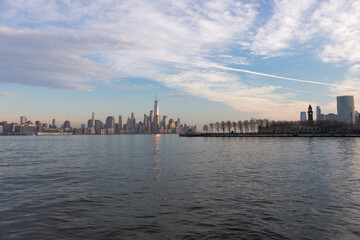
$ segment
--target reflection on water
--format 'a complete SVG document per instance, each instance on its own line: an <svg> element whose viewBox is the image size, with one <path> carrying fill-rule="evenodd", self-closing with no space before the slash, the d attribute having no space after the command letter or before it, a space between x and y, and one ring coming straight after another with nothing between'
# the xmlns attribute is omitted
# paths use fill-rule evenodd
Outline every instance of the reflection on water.
<svg viewBox="0 0 360 240"><path fill-rule="evenodd" d="M153 135L153 144L154 148L153 155L152 154L155 165L154 169L153 167L154 173L154 175L157 180L160 180L161 173L160 170L160 161L161 161L158 157L161 151L160 150L160 142L161 134L155 134L157 135Z"/></svg>
<svg viewBox="0 0 360 240"><path fill-rule="evenodd" d="M360 239L360 141L356 138L180 138L174 135L111 135L103 136L0 137L0 239L199 239Z"/></svg>

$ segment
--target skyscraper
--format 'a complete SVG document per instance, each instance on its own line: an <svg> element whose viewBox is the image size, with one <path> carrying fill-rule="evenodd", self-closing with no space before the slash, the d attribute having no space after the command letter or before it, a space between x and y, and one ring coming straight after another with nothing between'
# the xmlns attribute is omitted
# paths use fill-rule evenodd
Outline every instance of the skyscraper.
<svg viewBox="0 0 360 240"><path fill-rule="evenodd" d="M136 119L134 114L132 111L131 116L131 128L129 129L135 130L136 126Z"/></svg>
<svg viewBox="0 0 360 240"><path fill-rule="evenodd" d="M316 109L316 111L317 119L321 113L321 110L320 106L317 106Z"/></svg>
<svg viewBox="0 0 360 240"><path fill-rule="evenodd" d="M119 130L121 130L123 126L122 123L122 117L120 114L119 119Z"/></svg>
<svg viewBox="0 0 360 240"><path fill-rule="evenodd" d="M113 116L108 116L106 120L106 123L105 124L107 129L114 129L115 127L115 120Z"/></svg>
<svg viewBox="0 0 360 240"><path fill-rule="evenodd" d="M63 129L70 129L71 128L70 121L68 120L66 120L63 125Z"/></svg>
<svg viewBox="0 0 360 240"><path fill-rule="evenodd" d="M158 126L160 121L159 108L159 104L157 99L157 95L154 103L154 121Z"/></svg>
<svg viewBox="0 0 360 240"><path fill-rule="evenodd" d="M152 124L154 121L154 115L153 110L150 110L149 119Z"/></svg>
<svg viewBox="0 0 360 240"><path fill-rule="evenodd" d="M321 109L320 106L317 106L316 109L316 121L324 121L325 119L325 115L321 113Z"/></svg>
<svg viewBox="0 0 360 240"><path fill-rule="evenodd" d="M355 122L355 111L354 96L338 96L337 99L337 105L338 117L338 121L345 123L349 123L354 124Z"/></svg>
<svg viewBox="0 0 360 240"><path fill-rule="evenodd" d="M306 116L306 112L300 112L300 121L306 121L307 120Z"/></svg>
<svg viewBox="0 0 360 240"><path fill-rule="evenodd" d="M52 128L56 128L56 124L55 119L52 119Z"/></svg>
<svg viewBox="0 0 360 240"><path fill-rule="evenodd" d="M91 123L92 121L92 126L90 127L95 127L95 112L92 112L92 119Z"/></svg>
<svg viewBox="0 0 360 240"><path fill-rule="evenodd" d="M21 116L20 119L20 124L25 124L27 121L27 117L25 116Z"/></svg>

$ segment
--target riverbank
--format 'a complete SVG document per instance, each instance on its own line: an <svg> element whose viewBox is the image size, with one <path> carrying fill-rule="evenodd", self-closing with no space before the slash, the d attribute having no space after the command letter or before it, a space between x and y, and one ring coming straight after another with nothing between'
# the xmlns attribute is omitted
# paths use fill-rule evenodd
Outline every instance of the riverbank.
<svg viewBox="0 0 360 240"><path fill-rule="evenodd" d="M292 133L274 134L250 133L198 133L188 133L184 134L179 134L180 137L360 137L360 134L344 133L302 133L294 134Z"/></svg>

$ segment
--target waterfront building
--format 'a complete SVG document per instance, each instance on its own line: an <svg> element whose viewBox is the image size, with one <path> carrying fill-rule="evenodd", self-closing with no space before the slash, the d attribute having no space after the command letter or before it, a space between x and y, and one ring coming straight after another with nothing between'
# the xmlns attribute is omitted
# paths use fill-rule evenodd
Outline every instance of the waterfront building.
<svg viewBox="0 0 360 240"><path fill-rule="evenodd" d="M63 129L66 130L70 130L71 128L70 121L68 120L66 120L63 125Z"/></svg>
<svg viewBox="0 0 360 240"><path fill-rule="evenodd" d="M320 121L325 121L325 115L323 114L319 114L318 116L317 114L317 119L315 120Z"/></svg>
<svg viewBox="0 0 360 240"><path fill-rule="evenodd" d="M132 111L131 116L131 128L132 130L136 130L136 119L134 114Z"/></svg>
<svg viewBox="0 0 360 240"><path fill-rule="evenodd" d="M338 117L338 121L345 123L355 124L355 111L354 96L338 96L337 99L337 107Z"/></svg>
<svg viewBox="0 0 360 240"><path fill-rule="evenodd" d="M167 116L163 115L162 126L163 124L164 129L167 129L169 125L169 118Z"/></svg>
<svg viewBox="0 0 360 240"><path fill-rule="evenodd" d="M108 129L114 129L115 127L115 120L113 116L109 116L106 118L105 127Z"/></svg>
<svg viewBox="0 0 360 240"><path fill-rule="evenodd" d="M147 127L149 123L149 119L147 115L145 113L144 116L144 126Z"/></svg>
<svg viewBox="0 0 360 240"><path fill-rule="evenodd" d="M306 112L300 112L300 121L306 121L307 120L306 116Z"/></svg>
<svg viewBox="0 0 360 240"><path fill-rule="evenodd" d="M119 132L121 130L123 126L122 121L122 117L120 114L119 119Z"/></svg>
<svg viewBox="0 0 360 240"><path fill-rule="evenodd" d="M25 116L21 116L20 119L20 124L26 124L27 122L27 117Z"/></svg>
<svg viewBox="0 0 360 240"><path fill-rule="evenodd" d="M100 130L100 129L104 128L104 126L103 122L99 120L95 120L95 131L97 134Z"/></svg>
<svg viewBox="0 0 360 240"><path fill-rule="evenodd" d="M328 113L330 114L325 115L325 120L328 121L338 121L338 115L337 115L333 113Z"/></svg>
<svg viewBox="0 0 360 240"><path fill-rule="evenodd" d="M153 110L150 110L149 119L151 124L152 123L154 122L154 115Z"/></svg>
<svg viewBox="0 0 360 240"><path fill-rule="evenodd" d="M34 134L38 132L38 126L37 126L33 124L29 125L30 124L22 124L16 128L15 131L16 132L20 133L21 134Z"/></svg>
<svg viewBox="0 0 360 240"><path fill-rule="evenodd" d="M313 106L309 105L308 110L308 120L309 122L313 122L313 114L312 107Z"/></svg>
<svg viewBox="0 0 360 240"><path fill-rule="evenodd" d="M358 111L355 111L355 122L356 124L360 123L360 116Z"/></svg>
<svg viewBox="0 0 360 240"><path fill-rule="evenodd" d="M3 135L4 134L3 127L4 126L0 125L0 135Z"/></svg>
<svg viewBox="0 0 360 240"><path fill-rule="evenodd" d="M316 108L316 112L317 116L321 114L321 110L320 106L317 106Z"/></svg>
<svg viewBox="0 0 360 240"><path fill-rule="evenodd" d="M2 121L4 122L0 122L0 126L4 127L3 128L3 134L9 134L10 132L10 125L6 122L8 121Z"/></svg>
<svg viewBox="0 0 360 240"><path fill-rule="evenodd" d="M317 106L316 109L316 121L323 121L325 120L325 116L326 115L322 114L320 106Z"/></svg>
<svg viewBox="0 0 360 240"><path fill-rule="evenodd" d="M52 128L56 128L56 124L55 119L52 119Z"/></svg>
<svg viewBox="0 0 360 240"><path fill-rule="evenodd" d="M91 120L91 126L89 127L95 127L95 112L92 112L92 120L91 118L92 122Z"/></svg>
<svg viewBox="0 0 360 240"><path fill-rule="evenodd" d="M92 119L89 119L87 124L88 128L92 128L93 127L92 124Z"/></svg>
<svg viewBox="0 0 360 240"><path fill-rule="evenodd" d="M157 95L156 98L154 102L154 121L158 126L160 122L159 104L157 99Z"/></svg>

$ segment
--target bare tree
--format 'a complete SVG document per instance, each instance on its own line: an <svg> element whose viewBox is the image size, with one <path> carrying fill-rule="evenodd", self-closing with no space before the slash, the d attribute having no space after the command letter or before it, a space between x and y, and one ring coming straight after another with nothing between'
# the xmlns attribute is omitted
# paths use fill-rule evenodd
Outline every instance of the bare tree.
<svg viewBox="0 0 360 240"><path fill-rule="evenodd" d="M208 131L208 125L206 123L203 127L203 131L207 133Z"/></svg>
<svg viewBox="0 0 360 240"><path fill-rule="evenodd" d="M254 118L251 118L251 120L249 122L251 132L255 132L256 126L256 122Z"/></svg>
<svg viewBox="0 0 360 240"><path fill-rule="evenodd" d="M220 127L224 134L225 134L226 124L223 120L220 124Z"/></svg>
<svg viewBox="0 0 360 240"><path fill-rule="evenodd" d="M234 130L235 134L236 133L237 127L237 122L232 122L232 126Z"/></svg>
<svg viewBox="0 0 360 240"><path fill-rule="evenodd" d="M265 128L266 127L269 127L269 119L263 119L264 123Z"/></svg>
<svg viewBox="0 0 360 240"><path fill-rule="evenodd" d="M209 126L210 129L213 134L214 128L214 123L210 123Z"/></svg>
<svg viewBox="0 0 360 240"><path fill-rule="evenodd" d="M220 123L218 122L215 123L215 128L217 132L218 133L219 133L220 127Z"/></svg>
<svg viewBox="0 0 360 240"><path fill-rule="evenodd" d="M227 121L226 123L226 127L228 130L228 131L230 135L232 125L231 121Z"/></svg>
<svg viewBox="0 0 360 240"><path fill-rule="evenodd" d="M242 121L240 119L238 122L239 133L242 133L243 125Z"/></svg>
<svg viewBox="0 0 360 240"><path fill-rule="evenodd" d="M247 120L246 119L243 123L244 129L246 134L247 133L249 132L249 121Z"/></svg>

